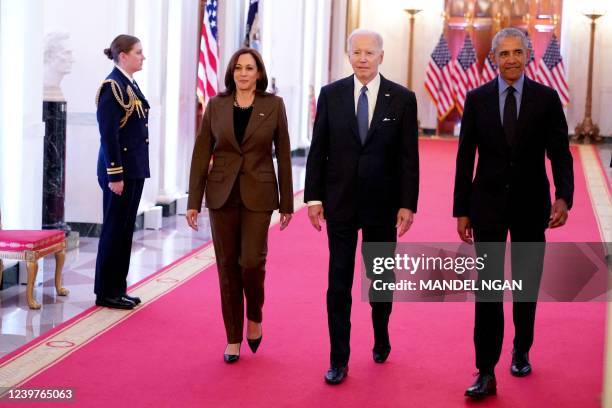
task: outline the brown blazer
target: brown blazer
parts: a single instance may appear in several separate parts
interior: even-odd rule
[[[268,211],[279,209],[281,213],[293,213],[292,172],[290,154],[290,144],[286,114],[282,98],[267,93],[255,95],[254,108],[244,134],[242,145],[239,146],[234,134],[233,115],[233,95],[212,97],[207,106],[194,148],[190,173],[188,208],[200,210],[204,192],[206,193],[206,208],[219,209],[226,203],[237,177],[240,176],[240,191],[243,204],[252,211]],[[278,183],[274,168],[272,154],[273,144],[275,149],[278,165]],[[209,164],[212,157],[213,161],[209,170]]]

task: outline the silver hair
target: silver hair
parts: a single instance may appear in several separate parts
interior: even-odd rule
[[[504,38],[520,38],[524,50],[527,51],[529,46],[527,37],[523,31],[517,28],[509,27],[510,28],[505,28],[496,33],[492,41],[492,45],[491,48],[494,55],[499,45],[500,40]]]
[[[383,39],[381,35],[377,32],[370,30],[361,28],[357,28],[352,31],[347,40],[347,48],[350,52],[353,38],[358,35],[364,35],[373,36],[375,39],[379,48],[379,50],[383,50]]]
[[[60,31],[54,31],[46,34],[43,41],[44,43],[44,62],[48,63],[54,60],[56,55],[65,49],[65,44],[63,43],[70,38],[70,34],[66,32]]]

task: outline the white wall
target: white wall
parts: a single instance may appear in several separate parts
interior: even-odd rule
[[[103,54],[103,49],[109,47],[112,40],[117,34],[127,32],[128,24],[128,0],[112,0],[101,2],[95,2],[72,0],[46,0],[42,2],[43,32],[64,31],[70,34],[70,45],[73,51],[74,62],[71,73],[65,76],[61,85],[67,103],[68,115],[66,154],[66,185],[65,216],[66,222],[79,222],[102,223],[102,193],[97,183],[96,166],[100,142],[96,116],[95,95],[100,84],[112,69],[114,64]]]
[[[2,214],[2,224],[5,229],[40,229],[42,220],[42,184],[44,125],[42,118],[42,0],[0,0],[0,210]]]
[[[287,112],[292,149],[305,148],[309,146],[309,121],[308,117],[310,85],[314,85],[317,95],[321,85],[328,83],[329,37],[329,24],[331,8],[331,0],[265,0],[260,4],[263,21],[262,28],[262,53],[270,82],[275,78],[279,96],[283,97]]]
[[[568,77],[570,92],[570,104],[567,110],[567,116],[570,133],[574,132],[575,126],[583,120],[584,114],[587,82],[590,33],[590,20],[581,14],[581,7],[584,2],[580,0],[564,0],[563,5],[563,21],[561,39],[562,54]],[[597,20],[593,72],[593,93],[592,118],[599,126],[602,135],[612,136],[612,110],[609,105],[612,100],[612,78],[609,74],[612,63],[612,12],[612,2],[602,0],[601,4],[607,3],[607,14]]]
[[[71,36],[70,41],[75,62],[72,67],[72,72],[66,76],[62,82],[62,89],[68,104],[68,112],[95,112],[94,97],[99,85],[112,68],[113,64],[103,53],[103,49],[109,47],[112,40],[117,34],[127,32],[128,26],[128,0],[85,1],[73,0],[43,0],[42,4],[43,22],[43,33],[60,30],[68,32]],[[27,29],[31,29],[34,23],[27,23]]]
[[[68,104],[66,183],[66,222],[100,223],[102,219],[101,191],[96,180],[96,165],[99,143],[94,98],[99,85],[113,68],[113,62],[107,59],[102,52],[119,33],[134,34],[141,39],[146,59],[143,70],[134,75],[151,105],[149,130],[151,178],[145,182],[140,211],[146,210],[158,202],[168,202],[187,190],[188,169],[195,132],[195,94],[198,27],[198,0],[118,0],[96,1],[66,0],[46,0],[42,3],[44,32],[60,30],[70,33],[75,62],[71,73],[63,79],[62,88]]]

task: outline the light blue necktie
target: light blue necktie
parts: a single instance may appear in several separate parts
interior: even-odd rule
[[[368,130],[368,118],[369,114],[367,93],[367,87],[363,86],[361,89],[360,95],[358,99],[357,110],[356,117],[357,115],[358,130],[362,145],[364,144],[367,136]]]

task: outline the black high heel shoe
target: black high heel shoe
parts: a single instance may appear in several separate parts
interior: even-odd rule
[[[260,337],[256,339],[248,339],[247,337],[247,342],[249,347],[253,353],[257,353],[256,352],[261,342],[263,335],[260,335]]]
[[[239,359],[240,355],[238,353],[237,355],[224,353],[224,361],[229,364],[237,362]]]

